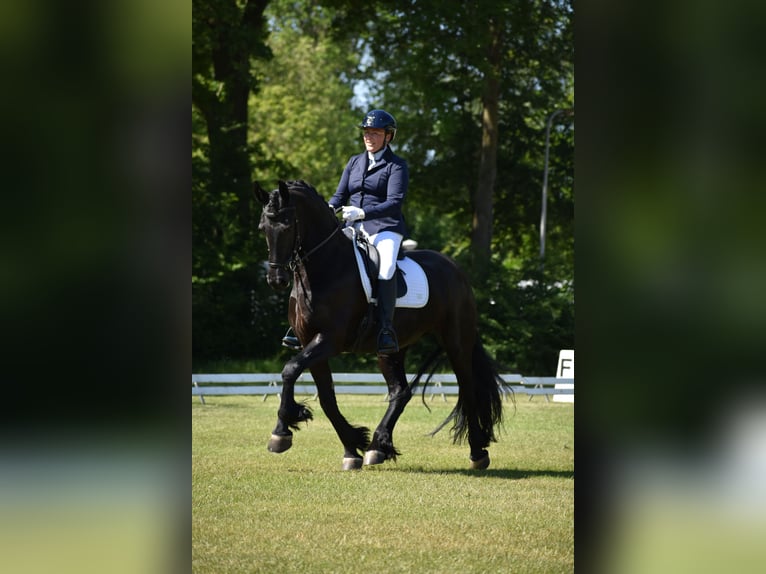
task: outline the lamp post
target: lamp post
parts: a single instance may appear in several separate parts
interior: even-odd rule
[[[541,264],[544,260],[545,254],[545,239],[547,211],[547,187],[548,177],[549,155],[549,146],[550,132],[553,121],[559,114],[565,113],[569,116],[573,115],[573,110],[570,108],[566,109],[560,109],[555,111],[549,116],[546,127],[545,154],[542,193],[542,201],[540,227],[540,254]]]

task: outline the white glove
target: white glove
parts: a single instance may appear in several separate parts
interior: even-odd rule
[[[345,206],[342,208],[343,212],[342,216],[344,221],[352,222],[353,221],[364,219],[365,213],[363,209],[353,206]]]

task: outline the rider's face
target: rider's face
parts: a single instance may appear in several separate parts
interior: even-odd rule
[[[384,129],[376,128],[365,128],[363,131],[363,138],[366,150],[373,153],[378,151],[386,144],[386,134]]]

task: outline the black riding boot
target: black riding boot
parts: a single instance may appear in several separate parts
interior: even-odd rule
[[[378,337],[378,353],[386,355],[398,352],[399,348],[396,335],[393,328],[393,318],[396,300],[396,287],[395,278],[388,280],[379,280],[377,302],[381,327]]]

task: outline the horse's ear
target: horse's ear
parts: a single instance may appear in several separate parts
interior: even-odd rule
[[[289,190],[286,182],[282,180],[278,180],[278,186],[282,202],[282,206],[285,206],[289,204]]]
[[[255,181],[253,185],[253,193],[255,197],[261,204],[266,205],[269,200],[269,195],[260,185],[258,181]]]

